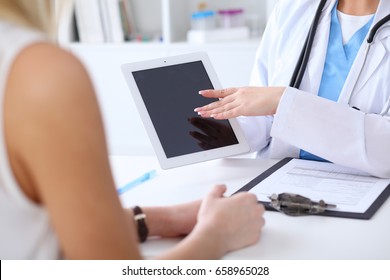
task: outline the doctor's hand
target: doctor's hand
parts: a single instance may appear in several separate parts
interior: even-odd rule
[[[231,88],[219,90],[205,90],[198,92],[203,96],[209,98],[217,98],[221,99],[205,106],[194,109],[201,117],[210,117],[216,119],[227,119],[242,116],[262,116],[275,114],[281,97],[285,89],[284,87],[242,87],[240,88]]]
[[[229,197],[222,196],[226,190],[226,185],[217,185],[205,198],[202,202],[198,215],[198,221],[192,234],[204,239],[203,242],[207,241],[222,255],[230,251],[254,244],[260,238],[261,230],[264,225],[264,220],[262,216],[264,212],[264,207],[257,202],[257,197],[253,194],[246,192],[242,192]]]

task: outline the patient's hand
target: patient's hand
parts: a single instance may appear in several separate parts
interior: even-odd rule
[[[241,192],[230,197],[223,197],[226,190],[226,185],[217,185],[205,198],[202,202],[198,215],[198,222],[194,230],[195,234],[203,235],[204,239],[209,241],[214,246],[220,250],[222,255],[227,252],[241,248],[255,243],[260,237],[265,221],[263,217],[264,209],[263,205],[257,203],[257,197],[253,194],[246,192]]]

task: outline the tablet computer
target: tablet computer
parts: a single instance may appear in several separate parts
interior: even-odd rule
[[[122,71],[126,80],[132,96],[161,167],[166,169],[199,162],[236,155],[249,152],[249,146],[241,129],[236,119],[222,120],[217,120],[200,117],[193,109],[207,104],[214,100],[200,96],[198,92],[205,89],[217,89],[221,88],[218,78],[206,53],[202,52],[193,53],[126,64],[122,65]]]

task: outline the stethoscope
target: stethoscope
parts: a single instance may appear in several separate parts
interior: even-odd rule
[[[313,43],[319,22],[320,17],[327,0],[321,0],[316,12],[314,19],[311,25],[307,36],[298,60],[293,73],[290,83],[290,87],[299,88],[301,84],[304,73],[307,67],[308,62],[312,48]],[[363,68],[366,61],[367,55],[370,47],[378,30],[386,23],[390,20],[390,14],[389,14],[374,25],[371,30],[368,37],[367,41],[367,45],[366,54],[363,64]],[[389,101],[386,108],[387,109],[383,111],[383,115],[387,113],[390,109],[390,103]],[[360,78],[361,70],[358,77]]]

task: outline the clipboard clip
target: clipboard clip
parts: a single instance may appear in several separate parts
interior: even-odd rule
[[[323,200],[316,202],[306,197],[297,194],[289,193],[283,193],[279,194],[273,194],[267,198],[271,199],[270,206],[278,211],[291,216],[302,216],[323,213],[325,210],[336,207],[336,205],[327,203]]]

